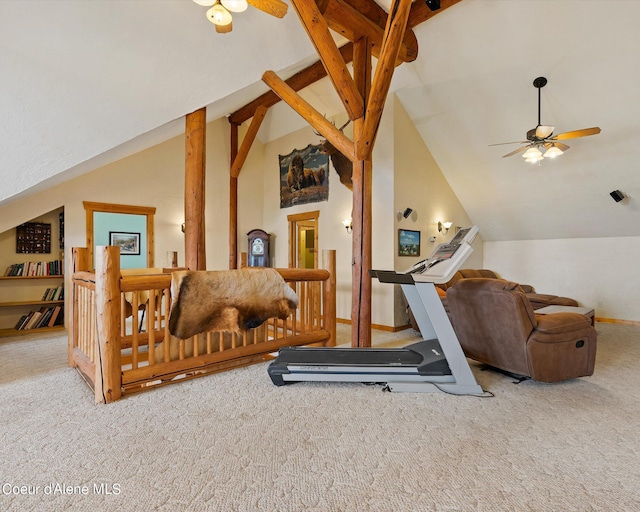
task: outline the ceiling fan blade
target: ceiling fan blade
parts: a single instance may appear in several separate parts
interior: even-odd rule
[[[527,144],[530,142],[528,141],[512,141],[514,142],[497,143],[493,144],[489,144],[489,146],[507,145],[510,144]]]
[[[554,126],[550,126],[538,125],[535,131],[535,136],[540,139],[545,139],[548,137],[550,137],[553,132],[555,128]]]
[[[598,127],[591,127],[593,128],[588,128],[567,132],[562,133],[554,136],[549,139],[551,140],[564,140],[599,134],[602,130]]]
[[[228,33],[232,31],[232,23],[230,23],[226,25],[215,25],[215,29],[217,33]]]
[[[247,0],[248,4],[266,13],[274,16],[278,18],[283,18],[286,14],[288,9],[288,5],[281,0]]]
[[[530,145],[525,145],[507,154],[503,155],[502,159],[503,158],[509,157],[524,151],[530,147]]]

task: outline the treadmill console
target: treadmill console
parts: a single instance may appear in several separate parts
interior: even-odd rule
[[[460,229],[455,236],[450,242],[438,245],[432,254],[428,258],[417,263],[403,273],[407,274],[411,274],[415,282],[422,282],[445,283],[451,278],[473,251],[470,244],[474,241],[479,231],[478,226],[473,226],[468,228]]]

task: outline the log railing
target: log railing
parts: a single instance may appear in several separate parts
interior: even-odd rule
[[[325,251],[323,257],[324,269],[276,269],[297,292],[299,299],[298,309],[285,320],[273,318],[256,328],[243,333],[223,332],[206,332],[185,340],[174,339],[167,330],[171,302],[170,289],[172,269],[119,270],[119,247],[98,247],[96,251],[96,272],[88,272],[87,251],[81,248],[73,248],[72,311],[69,333],[69,364],[76,367],[94,390],[97,402],[112,402],[125,394],[172,382],[267,360],[271,353],[284,346],[309,345],[334,346],[336,334],[335,296],[335,251]]]

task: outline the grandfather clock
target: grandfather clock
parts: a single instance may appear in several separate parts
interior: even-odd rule
[[[247,265],[251,267],[270,267],[270,259],[269,255],[270,251],[270,234],[260,229],[255,229],[247,233],[248,239],[248,250]]]

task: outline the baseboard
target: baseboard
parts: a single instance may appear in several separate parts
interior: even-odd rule
[[[390,332],[396,332],[411,328],[411,325],[395,326],[397,327],[378,324],[371,324],[371,327],[374,329]],[[339,323],[351,325],[351,320],[348,319],[336,318],[336,322]]]
[[[595,317],[595,322],[640,326],[640,321],[625,320],[610,318],[605,318]],[[396,332],[411,328],[411,325],[396,326],[396,327],[378,324],[372,324],[372,328],[384,331],[391,332]],[[337,318],[336,321],[338,323],[347,324],[351,325],[351,320],[347,319]]]
[[[640,321],[625,320],[609,318],[605,318],[595,317],[595,322],[610,323],[616,324],[633,325],[640,326]]]

